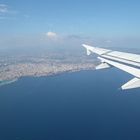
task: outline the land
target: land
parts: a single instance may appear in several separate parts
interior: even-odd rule
[[[6,83],[10,83],[9,81],[15,81],[22,77],[27,76],[43,76],[54,75],[66,72],[74,72],[76,71],[94,69],[97,63],[98,63],[95,59],[91,58],[89,58],[83,55],[81,56],[75,56],[67,54],[64,55],[60,54],[48,54],[50,55],[31,56],[22,55],[20,56],[5,56],[7,57],[0,56],[0,79],[1,83],[4,83],[3,81],[8,81]]]

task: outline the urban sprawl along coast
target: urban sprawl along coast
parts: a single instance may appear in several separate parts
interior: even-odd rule
[[[20,77],[29,76],[45,76],[58,74],[66,72],[72,72],[76,71],[94,69],[95,67],[95,62],[92,61],[94,60],[83,58],[85,57],[73,57],[75,56],[59,58],[60,57],[52,57],[48,58],[44,57],[30,57],[17,56],[19,57],[1,58],[0,65],[0,81],[14,81],[20,78]]]

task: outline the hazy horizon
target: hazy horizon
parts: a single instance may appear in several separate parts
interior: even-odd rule
[[[123,48],[140,48],[140,30],[139,26],[140,22],[139,15],[140,11],[139,6],[140,2],[136,0],[121,1],[121,0],[116,1],[106,0],[84,0],[82,1],[78,0],[74,1],[74,0],[69,1],[61,0],[58,1],[54,0],[38,0],[36,1],[32,0],[28,1],[8,0],[2,0],[0,3],[0,51],[5,50],[9,51],[18,50],[29,50],[33,51],[44,50],[65,50],[72,51],[76,50],[81,51],[81,44],[84,43],[100,47]]]

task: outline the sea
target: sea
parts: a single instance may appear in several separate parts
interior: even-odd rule
[[[140,140],[140,89],[135,89],[122,91],[120,88],[126,82],[133,78],[133,76],[114,68],[110,68],[112,69],[100,70],[96,71],[96,70],[83,71],[71,73],[63,73],[63,74],[45,77],[24,77],[13,83],[0,86],[0,140]]]

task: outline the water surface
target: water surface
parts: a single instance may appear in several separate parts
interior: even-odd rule
[[[140,89],[129,90],[125,91],[121,91],[119,88],[120,86],[132,78],[132,76],[113,68],[113,69],[97,71],[85,71],[73,73],[67,73],[60,75],[56,76],[42,77],[38,78],[28,77],[22,78],[16,82],[11,84],[0,87],[0,140],[95,140],[135,140],[140,139]]]

